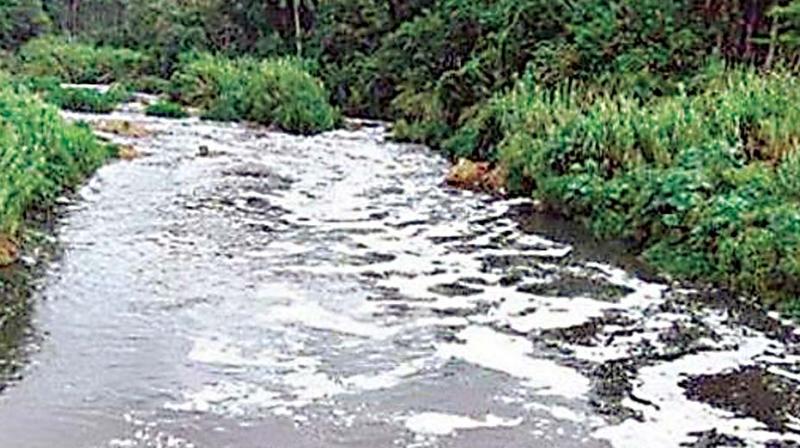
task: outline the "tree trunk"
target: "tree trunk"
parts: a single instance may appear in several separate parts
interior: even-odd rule
[[[767,70],[771,69],[773,63],[778,42],[778,35],[779,21],[777,17],[773,17],[771,26],[770,31],[770,36],[769,47],[764,65]]]
[[[71,37],[78,31],[79,19],[80,0],[69,0],[69,6],[68,33]]]
[[[298,58],[302,58],[303,51],[302,44],[302,28],[300,18],[300,0],[293,0],[294,15],[295,33],[296,49]]]

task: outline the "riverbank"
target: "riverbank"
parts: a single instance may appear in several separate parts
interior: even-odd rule
[[[4,122],[0,132],[0,233],[0,267],[15,263],[20,254],[19,246],[24,237],[24,221],[32,212],[48,210],[62,193],[79,184],[83,179],[116,153],[116,148],[99,141],[87,125],[68,123],[62,119],[57,108],[47,104],[25,91],[18,92],[7,86],[7,78],[3,78],[4,87],[0,87],[0,116]]]
[[[600,239],[625,239],[652,266],[681,280],[714,284],[732,289],[746,296],[755,296],[768,306],[776,306],[789,314],[796,314],[800,268],[800,217],[796,179],[800,173],[796,148],[800,133],[797,104],[798,78],[786,73],[760,74],[750,71],[724,70],[693,91],[644,101],[624,94],[609,95],[579,87],[563,90],[542,89],[531,77],[520,81],[511,91],[496,96],[472,119],[441,144],[449,154],[493,161],[491,165],[506,173],[511,194],[535,197],[549,210],[582,222]]]
[[[605,88],[589,81],[545,87],[530,71],[508,88],[500,89],[453,125],[442,126],[441,115],[398,116],[393,133],[400,140],[426,143],[444,151],[452,160],[473,159],[486,174],[464,184],[536,199],[550,211],[584,224],[598,239],[628,241],[630,250],[659,272],[689,282],[715,285],[758,300],[789,315],[797,315],[800,291],[800,212],[795,212],[799,188],[795,179],[800,171],[795,148],[800,140],[797,77],[787,72],[760,73],[746,68],[725,68],[712,60],[685,81],[663,80],[664,91],[657,94]],[[327,90],[300,61],[283,58],[263,61],[198,54],[180,59],[170,80],[161,82],[172,101],[152,105],[149,114],[185,116],[181,105],[193,107],[206,119],[245,120],[304,135],[328,131],[342,124],[340,112],[329,104]],[[20,50],[18,73],[21,85],[43,89],[46,98],[75,110],[106,111],[127,94],[126,83],[106,92],[74,95],[46,76],[62,76],[69,80],[122,79],[125,68],[144,74],[142,67],[129,67],[131,62],[145,59],[117,49],[67,45],[50,39],[32,41]],[[46,54],[65,63],[51,67],[44,64]],[[13,243],[0,241],[0,253],[13,251]],[[98,64],[76,64],[77,54]],[[119,61],[117,66],[102,61]]]
[[[70,113],[66,117],[106,127],[110,119],[128,123],[135,133],[110,135],[115,143],[135,146],[143,156],[128,163],[104,165],[59,218],[57,233],[65,254],[43,274],[36,302],[35,334],[41,336],[31,362],[4,391],[0,415],[0,445],[78,448],[88,444],[146,446],[172,439],[173,445],[259,447],[267,436],[288,446],[322,448],[334,440],[351,447],[410,445],[484,447],[500,440],[514,448],[544,443],[560,446],[637,448],[644,438],[661,447],[725,439],[791,447],[796,393],[786,392],[768,412],[757,406],[795,381],[797,338],[762,311],[750,317],[735,307],[705,306],[704,294],[670,285],[644,274],[624,257],[625,247],[596,246],[583,228],[533,213],[530,199],[503,200],[441,185],[449,161],[424,147],[389,141],[383,127],[354,126],[309,138],[241,124],[147,117],[139,104],[107,116]],[[741,384],[738,402],[714,395],[715,388]]]
[[[37,279],[55,251],[49,234],[53,211],[59,199],[76,187],[106,161],[116,155],[116,147],[99,141],[86,125],[69,123],[61,118],[59,110],[24,90],[16,91],[7,77],[0,73],[0,190],[0,360],[0,388],[4,388],[18,373],[26,361],[31,327],[30,322],[33,305],[32,297]]]

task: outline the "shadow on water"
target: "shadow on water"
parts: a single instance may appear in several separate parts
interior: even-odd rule
[[[20,380],[20,372],[25,362],[25,342],[30,339],[32,333],[31,316],[32,312],[31,295],[31,283],[32,275],[30,270],[22,267],[16,266],[0,269],[0,391],[5,390],[12,382]]]
[[[553,212],[542,211],[533,204],[528,203],[515,206],[509,210],[508,217],[518,223],[523,232],[540,235],[553,240],[570,245],[573,249],[572,258],[585,261],[589,260],[618,266],[647,281],[664,281],[661,275],[638,256],[635,243],[631,241],[618,240],[606,241],[595,238],[582,223],[568,219]]]
[[[37,290],[41,289],[41,282],[36,282],[62,254],[59,244],[55,238],[56,225],[60,211],[58,207],[50,208],[45,207],[29,211],[27,217],[27,226],[23,236],[24,240],[22,257],[16,264],[0,269],[0,395],[8,389],[23,380],[30,356],[37,348],[40,341],[37,337],[39,333],[33,320],[36,304]]]

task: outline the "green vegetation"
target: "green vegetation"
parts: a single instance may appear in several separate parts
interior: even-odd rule
[[[59,88],[48,91],[45,96],[46,100],[66,110],[79,112],[96,113],[110,113],[123,101],[130,95],[125,88],[116,86],[104,93],[90,88]]]
[[[800,182],[800,158],[795,149],[800,141],[800,110],[795,106],[800,98],[800,78],[780,73],[765,76],[745,70],[726,72],[692,95],[685,92],[645,102],[628,94],[608,94],[579,87],[552,89],[539,87],[532,76],[527,76],[506,94],[499,95],[444,145],[456,155],[485,157],[509,168],[510,187],[520,193],[533,195],[567,216],[582,218],[600,238],[626,238],[638,242],[647,260],[665,271],[694,280],[712,281],[760,296],[771,303],[800,295]]]
[[[62,87],[61,82],[58,78],[50,76],[34,77],[23,77],[17,76],[7,80],[8,87],[14,88],[18,93],[27,93],[34,92],[50,103],[67,110],[79,112],[100,113],[108,113],[112,111],[122,102],[126,101],[132,94],[127,85],[118,83],[114,84],[105,92],[91,88],[74,87],[68,88]]]
[[[146,115],[151,116],[169,118],[187,118],[189,115],[181,105],[170,101],[162,100],[149,105],[145,110]]]
[[[219,120],[248,120],[267,125],[275,125],[286,131],[307,134],[333,129],[340,120],[339,112],[329,104],[327,92],[321,82],[310,75],[299,63],[286,59],[259,61],[248,59],[231,60],[207,55],[202,55],[182,65],[173,77],[173,96],[184,104],[200,108],[205,118]]]
[[[88,126],[67,124],[59,116],[58,110],[27,94],[22,94],[0,87],[0,187],[0,234],[12,238],[19,232],[23,219],[29,210],[48,206],[67,188],[74,186],[112,154],[111,148],[98,142]]]
[[[62,91],[58,82],[125,82],[148,92],[167,94],[178,104],[199,108],[207,119],[252,121],[303,134],[332,129],[340,120],[339,113],[393,120],[396,139],[427,143],[452,157],[486,161],[508,174],[508,188],[516,194],[534,196],[565,215],[583,220],[598,237],[632,239],[650,263],[681,278],[714,282],[800,310],[800,241],[798,228],[800,117],[797,110],[800,61],[800,0],[638,0],[325,0],[278,0],[227,2],[222,0],[58,1],[17,0],[0,4],[0,47],[17,52],[2,63],[17,74],[18,91],[38,91],[50,102],[81,110],[107,110],[111,99],[95,93]],[[181,107],[161,101],[147,112],[163,116],[181,116]],[[72,38],[39,37],[50,28]]]
[[[80,44],[71,44],[54,37],[45,37],[32,40],[21,47],[17,54],[19,61],[18,71],[23,75],[35,77],[52,76],[68,83],[88,83],[97,84],[108,83],[136,78],[146,67],[148,60],[142,53],[127,49],[120,49]]]
[[[143,93],[160,95],[169,93],[170,89],[170,82],[157,76],[151,75],[145,75],[130,81],[127,83],[135,90]]]
[[[49,18],[45,13],[43,9],[41,0],[4,0],[0,2],[0,51],[3,49],[15,49],[24,42],[49,30],[51,23]]]

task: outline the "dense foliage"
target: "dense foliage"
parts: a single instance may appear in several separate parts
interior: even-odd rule
[[[147,106],[145,111],[146,115],[151,116],[167,118],[186,118],[190,114],[179,104],[171,101],[161,100]]]
[[[90,87],[65,87],[57,76],[17,76],[8,79],[6,87],[20,93],[35,93],[46,101],[63,109],[77,112],[100,113],[108,113],[112,111],[121,103],[129,99],[132,94],[127,85],[120,83],[115,83],[105,90],[100,90]]]
[[[0,0],[0,49],[14,49],[26,41],[47,31],[50,27],[50,22],[48,17],[43,10],[41,0]]]
[[[800,206],[798,193],[800,126],[800,110],[795,106],[800,98],[800,79],[786,74],[760,75],[750,71],[732,71],[719,75],[694,94],[684,92],[645,103],[628,93],[612,94],[580,87],[544,88],[537,85],[532,76],[526,76],[508,93],[495,96],[481,112],[445,144],[453,151],[471,155],[482,150],[483,154],[508,168],[511,187],[521,192],[530,192],[567,216],[583,217],[598,236],[637,240],[649,261],[668,272],[696,280],[712,280],[775,301],[800,294]]]
[[[652,264],[684,278],[713,281],[775,302],[800,295],[800,219],[797,215],[800,131],[797,107],[800,60],[800,0],[324,0],[192,0],[46,0],[11,0],[0,4],[0,46],[12,49],[51,26],[83,45],[57,38],[34,39],[17,52],[17,72],[26,75],[26,84],[64,107],[68,95],[82,95],[79,105],[97,100],[88,93],[65,93],[52,86],[52,77],[69,82],[129,81],[148,92],[168,93],[178,103],[199,108],[205,118],[254,121],[303,134],[334,128],[340,116],[328,99],[347,114],[392,119],[396,138],[427,143],[454,157],[488,161],[508,174],[509,187],[517,194],[532,194],[563,214],[583,219],[599,237],[634,239]],[[164,101],[151,106],[150,114],[181,117],[181,107]],[[8,13],[14,8],[33,20],[10,24]],[[50,19],[41,18],[41,5]]]
[[[24,45],[17,54],[19,62],[18,71],[28,76],[40,77],[45,76],[57,77],[64,82],[73,83],[107,83],[129,79],[133,79],[143,72],[147,63],[147,58],[141,53],[127,49],[119,49],[108,47],[96,47],[89,45],[74,44],[51,37],[46,37],[33,40]]]
[[[33,207],[42,207],[53,202],[64,189],[74,185],[112,154],[110,148],[98,142],[88,126],[67,124],[59,117],[58,110],[27,94],[17,93],[7,88],[0,88],[0,187],[0,234],[13,235],[18,231],[26,211]],[[7,79],[1,75],[0,79]]]
[[[205,118],[221,120],[247,120],[269,125],[275,125],[289,132],[312,133],[333,129],[340,120],[338,111],[329,104],[327,92],[321,82],[310,75],[299,62],[283,59],[260,61],[245,59],[232,60],[206,55],[202,55],[183,64],[173,77],[173,96],[185,104],[200,108]]]

